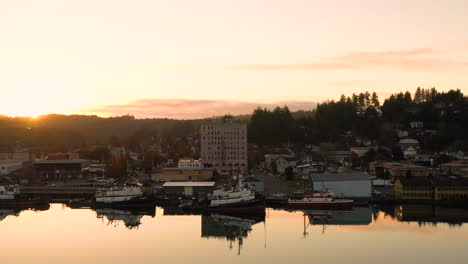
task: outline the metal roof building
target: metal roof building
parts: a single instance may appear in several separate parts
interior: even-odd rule
[[[334,193],[334,197],[346,198],[359,199],[363,199],[368,200],[371,196],[371,182],[370,175],[366,173],[362,172],[363,173],[344,173],[322,174],[318,174],[314,173],[309,175],[309,181],[310,187],[317,191],[321,191],[324,187],[328,188],[330,192]]]
[[[164,192],[168,194],[179,195],[191,196],[200,194],[204,194],[208,193],[212,191],[215,185],[214,181],[201,182],[191,181],[185,181],[183,182],[165,182],[163,185]]]

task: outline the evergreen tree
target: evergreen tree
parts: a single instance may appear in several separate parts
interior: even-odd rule
[[[379,100],[377,95],[376,92],[373,92],[372,95],[372,100],[371,98],[372,104],[375,108],[376,107],[380,106]]]
[[[366,106],[370,106],[371,104],[371,96],[369,92],[367,90],[364,95],[365,97],[365,104]]]
[[[420,86],[419,88],[418,86],[414,95],[414,99],[413,100],[415,104],[419,104],[419,103],[423,102],[422,93]]]

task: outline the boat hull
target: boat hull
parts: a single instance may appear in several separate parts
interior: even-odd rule
[[[311,202],[289,201],[288,206],[291,208],[296,208],[317,209],[351,209],[353,205],[353,201],[351,200],[344,200],[340,201],[322,202]]]
[[[92,204],[92,206],[96,207],[107,208],[113,208],[132,207],[136,207],[143,206],[143,207],[154,204],[154,199],[151,198],[153,197],[148,196],[145,196],[141,197],[137,197],[124,201],[103,202],[97,202],[97,201]]]
[[[44,200],[38,199],[27,199],[23,200],[0,200],[0,207],[4,208],[7,207],[15,208],[16,207],[27,207],[39,205],[46,203]]]

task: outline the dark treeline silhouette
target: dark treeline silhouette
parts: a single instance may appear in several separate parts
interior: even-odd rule
[[[250,116],[233,117],[243,122],[248,122],[249,136],[249,143],[264,145],[275,145],[291,143],[306,144],[318,144],[322,142],[335,142],[340,150],[357,144],[348,138],[358,138],[375,141],[378,145],[393,147],[398,140],[396,129],[409,130],[411,122],[423,122],[423,130],[432,130],[437,132],[429,135],[418,136],[424,148],[435,151],[451,148],[458,150],[468,150],[468,99],[458,90],[451,90],[447,92],[438,92],[435,88],[429,89],[417,88],[413,96],[410,92],[402,92],[392,95],[381,104],[376,93],[365,92],[348,96],[342,95],[338,101],[331,100],[320,104],[312,111],[291,112],[287,106],[272,109],[256,108]],[[15,146],[27,147],[38,152],[68,151],[72,149],[93,145],[106,145],[125,146],[131,149],[140,150],[146,145],[155,144],[163,144],[171,146],[171,150],[189,153],[187,146],[197,141],[201,124],[206,123],[210,119],[190,120],[156,119],[136,119],[132,116],[125,116],[105,118],[95,116],[73,115],[54,115],[41,116],[37,119],[0,116],[0,148],[11,148]]]
[[[424,131],[434,130],[429,136],[425,135],[419,136],[423,141],[423,146],[429,150],[438,151],[448,147],[460,150],[468,150],[468,98],[464,97],[460,90],[451,90],[447,92],[438,92],[435,88],[429,89],[422,89],[418,87],[413,97],[409,91],[391,95],[381,106],[378,96],[374,93],[365,92],[348,96],[342,95],[339,101],[327,101],[318,105],[309,115],[296,118],[289,111],[287,107],[277,108],[272,111],[265,109],[257,109],[253,112],[249,126],[250,142],[259,144],[298,143],[317,144],[321,142],[339,142],[347,135],[375,141],[380,145],[392,148],[398,139],[395,129],[410,130],[412,122],[422,122]],[[348,146],[356,143],[341,142]]]
[[[104,145],[125,146],[131,149],[138,150],[141,146],[153,143],[164,143],[169,144],[174,143],[181,138],[189,137],[197,134],[200,126],[206,120],[183,120],[161,119],[136,119],[132,116],[125,116],[105,118],[96,116],[76,115],[63,115],[51,114],[35,119],[27,117],[19,117],[13,118],[4,116],[0,116],[0,148],[8,150],[16,146],[27,147],[37,151],[46,152],[68,151],[74,149],[94,145]]]

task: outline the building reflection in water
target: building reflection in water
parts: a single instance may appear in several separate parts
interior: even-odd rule
[[[243,244],[243,240],[247,238],[249,233],[252,229],[252,226],[258,223],[266,221],[264,218],[250,218],[217,214],[211,214],[207,215],[202,215],[201,236],[205,238],[219,238],[228,240],[230,244],[230,248],[233,249],[233,244],[237,242],[238,246],[238,253],[239,255]]]
[[[107,219],[107,225],[114,225],[115,227],[121,222],[123,222],[126,228],[131,229],[137,228],[141,223],[141,218],[145,215],[149,215],[153,217],[155,216],[155,207],[151,208],[144,210],[126,210],[111,208],[96,208],[95,210],[97,214],[97,219]]]
[[[456,208],[444,207],[429,205],[419,205],[413,204],[411,205],[402,205],[394,207],[394,215],[396,219],[401,222],[417,222],[420,226],[428,224],[435,225],[438,223],[445,223],[452,227],[461,226],[468,221],[468,209],[462,208]]]

